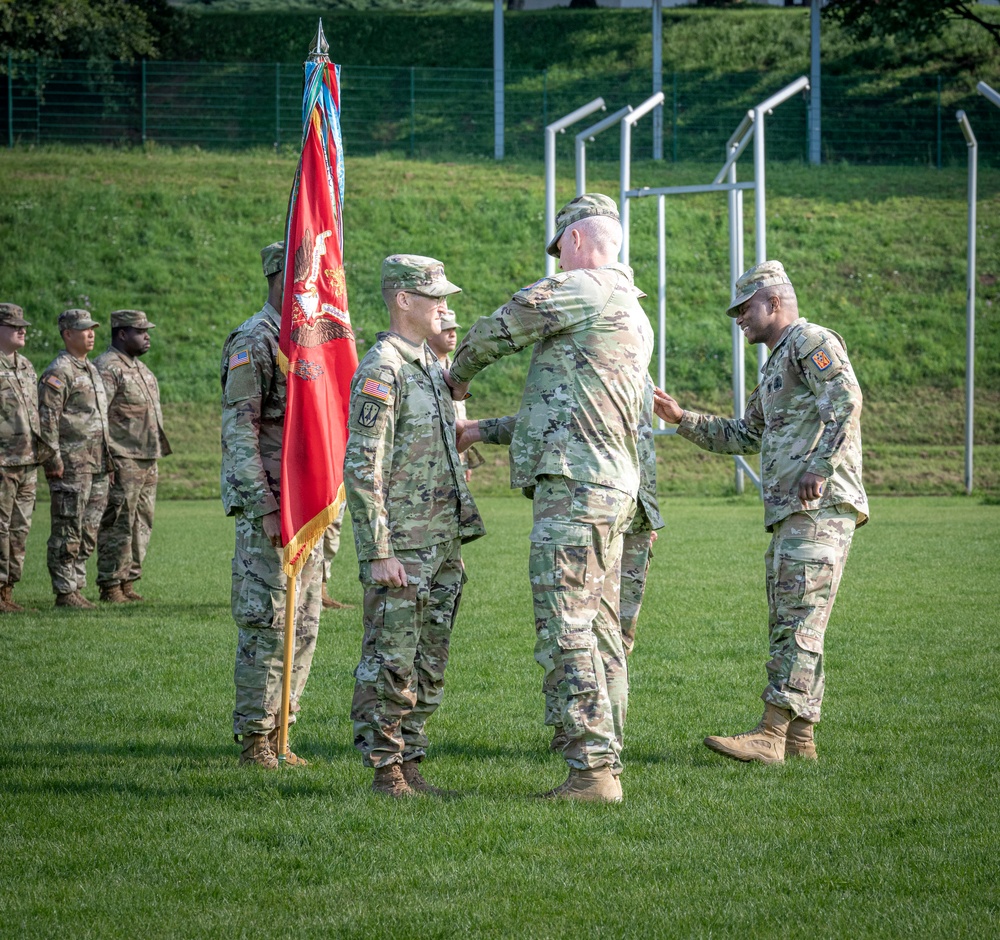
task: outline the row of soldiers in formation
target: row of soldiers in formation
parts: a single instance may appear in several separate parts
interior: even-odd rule
[[[57,607],[91,609],[96,606],[84,596],[87,560],[97,547],[99,599],[113,604],[143,601],[134,586],[141,576],[153,521],[157,482],[157,460],[171,452],[163,427],[157,379],[139,359],[151,348],[149,331],[155,327],[141,310],[116,310],[111,315],[111,344],[93,363],[89,360],[99,325],[86,309],[66,309],[57,320],[64,347],[38,378],[30,361],[22,354],[29,322],[18,304],[0,302],[0,594],[0,613],[19,613],[25,608],[13,599],[13,588],[21,578],[25,550],[36,498],[38,466],[43,469],[51,493],[51,532],[47,545],[47,562]]]
[[[534,611],[535,659],[542,668],[545,721],[569,770],[567,780],[540,796],[584,801],[621,802],[622,748],[628,697],[628,654],[656,527],[663,524],[656,506],[652,416],[677,425],[679,435],[712,452],[760,455],[766,526],[773,536],[765,560],[769,614],[764,717],[744,734],[706,737],[705,746],[732,759],[773,763],[790,756],[816,758],[814,736],[824,690],[823,639],[855,528],[867,520],[868,506],[861,480],[860,391],[841,337],[800,317],[794,289],[780,262],[762,262],[740,276],[728,312],[751,343],[766,343],[772,354],[741,419],[689,412],[648,380],[653,335],[629,267],[616,261],[623,234],[614,200],[587,193],[562,207],[547,249],[563,270],[520,290],[493,314],[477,320],[444,367],[429,345],[440,332],[448,297],[460,291],[435,258],[391,254],[382,264],[381,290],[390,321],[358,366],[352,384],[344,479],[364,595],[363,636],[351,710],[355,747],[374,774],[372,790],[393,797],[446,793],[426,780],[420,768],[428,752],[427,722],[442,700],[450,642],[467,576],[460,546],[486,534],[459,456],[476,442],[508,444],[511,482],[533,501],[528,570]],[[232,609],[238,627],[233,738],[242,745],[241,763],[270,769],[307,763],[288,748],[278,753],[286,585],[280,562],[280,457],[287,382],[277,365],[286,245],[276,242],[261,251],[268,303],[227,337],[222,359],[222,504],[235,521]],[[456,412],[475,376],[497,360],[533,347],[518,414],[472,421]],[[295,724],[318,636],[320,558],[314,551],[299,576],[288,724]],[[634,558],[623,555],[631,535]]]

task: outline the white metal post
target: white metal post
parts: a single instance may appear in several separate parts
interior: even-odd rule
[[[820,91],[821,69],[820,14],[821,0],[811,0],[810,22],[811,28],[811,56],[809,122],[809,162],[813,165],[821,165],[821,104]]]
[[[632,105],[627,105],[577,134],[575,138],[576,173],[576,195],[582,195],[586,190],[586,140],[593,141],[598,134],[618,123],[625,115],[632,112]]]
[[[495,160],[503,160],[505,151],[505,104],[504,45],[504,35],[503,4],[502,0],[494,0],[494,15],[493,19],[494,33],[494,111]]]
[[[661,194],[658,198],[658,283],[658,384],[662,389],[666,384],[665,361],[666,290],[666,251],[665,204],[665,195]],[[660,430],[665,430],[665,423],[661,418],[660,423]]]
[[[556,160],[555,139],[557,133],[564,133],[566,128],[591,113],[599,109],[605,109],[604,99],[599,97],[545,127],[545,200],[545,244],[547,245],[555,233],[555,219],[556,211],[555,200]],[[545,258],[547,276],[554,274],[556,270],[556,259],[546,253]]]
[[[662,47],[663,43],[662,34],[662,0],[652,0],[652,94],[662,93]],[[663,160],[663,107],[662,103],[653,110],[653,149],[652,156],[654,160]]]
[[[982,81],[977,84],[977,91],[998,107],[1000,107],[1000,94],[985,82]]]
[[[620,261],[627,264],[629,257],[629,205],[627,193],[630,188],[631,150],[631,127],[651,110],[663,102],[664,96],[662,91],[647,99],[633,111],[622,118],[621,125],[621,155],[619,211],[623,234]]]
[[[974,377],[975,351],[975,293],[976,271],[976,226],[978,146],[965,112],[961,110],[956,115],[967,143],[968,151],[968,219],[967,296],[966,312],[967,326],[966,359],[966,416],[965,439],[965,485],[967,494],[971,494],[973,487],[974,407],[975,382]]]

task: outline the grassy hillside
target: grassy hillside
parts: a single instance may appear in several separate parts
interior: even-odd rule
[[[159,325],[148,361],[160,377],[165,399],[178,409],[177,433],[190,439],[173,463],[191,459],[189,492],[202,493],[214,485],[219,350],[228,331],[261,306],[264,288],[256,250],[281,235],[294,159],[285,155],[139,152],[15,151],[0,154],[0,296],[21,303],[34,321],[27,352],[42,367],[59,347],[55,318],[67,306],[89,306],[105,324],[108,311],[129,305],[144,308]],[[784,260],[798,289],[804,314],[844,334],[868,399],[866,426],[879,429],[869,445],[951,448],[960,447],[965,337],[966,195],[964,171],[833,167],[815,169],[774,164],[768,172],[768,255]],[[443,258],[452,279],[465,288],[455,305],[463,325],[496,308],[515,290],[543,274],[543,181],[536,165],[434,164],[363,157],[348,161],[345,213],[348,291],[361,352],[386,322],[377,284],[381,259],[392,251],[411,251]],[[693,402],[722,408],[729,386],[728,260],[724,200],[703,195],[668,203],[667,386]],[[978,322],[979,441],[998,443],[1000,264],[1000,171],[984,170],[980,175]],[[474,389],[476,414],[515,408],[527,358],[513,357],[487,371]],[[646,311],[656,319],[655,204],[633,209],[632,256],[637,282],[647,290]],[[706,182],[715,167],[646,163],[635,167],[635,185]],[[617,166],[591,165],[591,187],[617,194]],[[888,474],[888,489],[928,469],[912,458],[908,469]],[[560,200],[572,195],[570,166],[560,167]],[[747,198],[747,256],[753,256],[752,202]],[[946,456],[960,482],[961,454]],[[931,491],[952,488],[935,471]],[[723,460],[716,462],[722,486],[729,477]],[[694,467],[690,479],[696,488],[702,474]]]

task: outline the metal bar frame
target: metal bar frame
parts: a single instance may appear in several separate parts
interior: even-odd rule
[[[662,105],[665,98],[661,90],[647,99],[630,113],[624,116],[621,121],[621,146],[619,211],[623,234],[622,244],[619,259],[627,265],[629,256],[629,204],[626,194],[630,188],[631,152],[631,127],[658,105]]]
[[[545,127],[544,136],[545,158],[545,245],[547,246],[555,233],[556,197],[555,192],[556,178],[556,151],[555,142],[557,133],[565,133],[565,129],[597,110],[607,110],[603,97],[598,97]],[[556,272],[556,259],[545,253],[546,276],[550,276]]]
[[[631,105],[627,105],[577,134],[575,140],[576,179],[577,195],[582,195],[586,190],[586,140],[593,141],[598,134],[618,123],[622,118],[633,110]]]

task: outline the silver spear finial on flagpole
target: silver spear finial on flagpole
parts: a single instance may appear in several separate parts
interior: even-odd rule
[[[317,33],[311,50],[309,56],[309,60],[314,61],[329,61],[329,46],[324,33],[321,17],[319,20]]]

